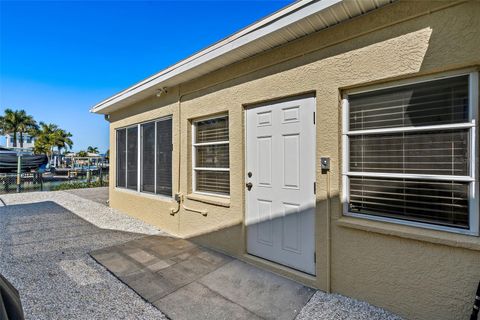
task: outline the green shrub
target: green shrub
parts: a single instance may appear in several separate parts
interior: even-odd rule
[[[97,187],[108,186],[108,182],[103,181],[105,182],[101,183],[100,181],[96,181],[92,182],[66,182],[58,185],[51,188],[52,191],[56,191],[74,189],[89,188],[93,188]]]

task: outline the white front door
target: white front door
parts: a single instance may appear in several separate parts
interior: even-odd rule
[[[250,254],[315,275],[315,186],[315,153],[316,149],[315,132],[315,97],[307,97],[255,107],[246,110],[246,212],[247,238],[247,250]]]

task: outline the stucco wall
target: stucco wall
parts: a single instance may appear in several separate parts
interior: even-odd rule
[[[112,206],[155,225],[173,234],[189,238],[310,285],[365,300],[411,319],[465,319],[470,312],[476,284],[480,279],[480,238],[351,218],[342,217],[340,200],[341,184],[341,115],[340,97],[343,90],[375,83],[381,83],[469,67],[478,68],[480,62],[480,2],[400,1],[376,11],[256,56],[169,90],[167,95],[160,98],[153,97],[111,115],[111,155],[115,156],[115,128],[173,114],[174,136],[173,162],[174,192],[180,191],[185,197],[184,206],[208,210],[207,217],[182,209],[173,217],[169,209],[177,207],[174,201],[114,189],[115,163],[111,166],[110,202]],[[246,255],[244,225],[244,106],[251,104],[306,93],[315,92],[317,104],[317,165],[322,155],[331,157],[331,171],[325,175],[317,168],[316,246],[317,250],[317,276],[313,277]],[[229,200],[204,197],[191,198],[191,138],[189,132],[191,119],[226,112],[230,120],[231,196]],[[331,226],[331,242],[328,241],[327,225]]]

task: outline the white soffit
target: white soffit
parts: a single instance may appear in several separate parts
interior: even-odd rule
[[[246,58],[281,45],[314,32],[329,27],[383,6],[396,0],[300,0],[220,41],[164,70],[148,78],[95,105],[90,111],[95,113],[104,114],[120,109],[154,94],[160,87],[171,87],[198,77]]]

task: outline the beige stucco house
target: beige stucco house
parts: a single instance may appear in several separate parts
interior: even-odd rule
[[[110,185],[110,205],[175,235],[189,239],[322,290],[335,292],[367,301],[411,319],[466,319],[470,313],[480,275],[479,199],[478,174],[478,124],[480,45],[480,1],[301,0],[94,106],[92,112],[104,114],[110,123],[111,166]]]

